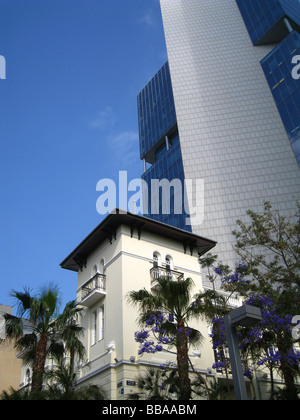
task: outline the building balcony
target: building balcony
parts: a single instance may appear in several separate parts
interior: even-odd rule
[[[172,270],[167,267],[153,266],[150,270],[151,288],[155,288],[159,287],[158,280],[160,277],[164,277],[169,279],[171,281],[178,281],[183,279],[185,275],[181,272],[176,271]]]
[[[99,300],[103,298],[106,294],[106,276],[102,274],[96,273],[93,277],[82,286],[79,292],[79,302],[81,305],[89,307],[95,304]]]

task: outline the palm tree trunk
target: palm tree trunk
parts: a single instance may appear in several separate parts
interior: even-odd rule
[[[42,390],[43,384],[43,377],[47,351],[47,341],[48,337],[46,333],[41,334],[41,335],[37,345],[36,354],[34,359],[33,370],[32,383],[31,392],[40,391]]]
[[[177,360],[179,380],[179,385],[180,393],[179,400],[189,400],[191,396],[191,385],[189,375],[189,370],[188,347],[188,342],[186,330],[183,321],[178,323],[178,331],[177,354]]]

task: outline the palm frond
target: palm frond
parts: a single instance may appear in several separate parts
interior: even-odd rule
[[[5,327],[6,337],[9,339],[13,339],[18,340],[23,334],[23,324],[22,319],[6,313],[3,316],[5,320]]]
[[[173,314],[177,321],[180,321],[183,317],[190,303],[190,296],[191,290],[194,284],[193,280],[190,278],[174,281],[170,281],[169,277],[162,277],[158,279],[160,290],[159,294],[162,300],[167,311]]]
[[[144,314],[148,312],[153,312],[157,311],[161,308],[163,301],[162,297],[159,295],[155,295],[149,292],[148,292],[145,288],[138,291],[132,291],[127,295],[127,299],[129,303],[130,303],[134,306],[138,306],[139,310],[141,314]]]
[[[17,309],[17,314],[20,318],[24,316],[30,310],[33,298],[31,295],[31,291],[28,287],[24,287],[24,291],[23,292],[19,292],[15,290],[10,291],[10,296],[15,299],[15,303],[14,305]]]

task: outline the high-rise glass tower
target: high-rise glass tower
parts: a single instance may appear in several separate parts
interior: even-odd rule
[[[160,0],[168,55],[168,61],[172,94],[175,106],[172,112],[174,125],[177,129],[180,153],[180,174],[187,179],[204,179],[204,223],[191,225],[192,232],[217,240],[216,251],[224,263],[233,263],[237,259],[233,249],[234,239],[231,232],[236,228],[236,220],[244,217],[247,209],[262,211],[264,201],[270,201],[276,209],[287,215],[293,214],[296,210],[296,201],[300,196],[299,141],[300,128],[299,99],[300,80],[294,77],[295,57],[299,56],[300,4],[297,0]],[[143,176],[145,180],[158,162],[150,161],[147,154],[153,148],[163,144],[164,134],[170,129],[166,126],[161,132],[160,145],[152,135],[157,129],[146,132],[141,125],[144,118],[139,111],[141,158],[153,165]],[[165,177],[171,165],[171,154],[165,154],[159,177]],[[157,106],[155,95],[148,93],[148,109]],[[153,117],[152,125],[159,125],[160,121]],[[167,104],[167,97],[160,97]],[[143,147],[147,142],[149,149]],[[166,218],[165,223],[172,222]],[[189,226],[180,225],[183,229]]]

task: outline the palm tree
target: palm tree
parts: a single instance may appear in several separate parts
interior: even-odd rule
[[[65,350],[69,350],[71,354],[71,361],[77,350],[80,357],[84,354],[83,347],[79,339],[82,329],[76,324],[76,317],[79,313],[81,309],[76,306],[75,302],[71,302],[67,304],[62,314],[59,316],[59,307],[60,303],[59,294],[59,290],[57,286],[51,285],[49,287],[43,288],[40,294],[35,296],[31,296],[29,289],[25,288],[23,292],[12,291],[11,295],[16,299],[18,308],[18,316],[5,315],[6,325],[6,332],[7,338],[11,338],[16,340],[15,346],[18,350],[23,352],[23,363],[32,364],[33,371],[31,389],[32,393],[41,391],[43,386],[43,381],[46,358],[51,355],[62,356]]]
[[[85,348],[83,344],[80,339],[84,332],[84,329],[78,325],[78,317],[83,309],[77,305],[75,300],[66,304],[66,305],[61,315],[59,315],[56,321],[57,331],[63,343],[63,348],[61,349],[61,353],[56,354],[56,359],[59,355],[62,357],[66,351],[69,355],[69,367],[70,375],[74,374],[75,369],[74,368],[75,360],[76,356],[80,361],[84,359],[86,353]]]
[[[133,394],[128,395],[127,399],[132,400],[172,400],[172,391],[174,391],[175,385],[174,386],[175,381],[178,385],[178,377],[176,374],[176,370],[170,370],[169,372],[165,369],[156,368],[152,366],[148,366],[146,370],[143,375],[139,376],[137,380],[137,387],[139,391]]]
[[[201,342],[202,335],[199,331],[189,327],[188,322],[192,319],[198,319],[205,316],[203,308],[199,303],[201,298],[206,294],[198,294],[196,297],[192,298],[191,294],[194,283],[191,278],[183,279],[172,281],[168,278],[161,277],[157,280],[159,285],[158,292],[149,292],[145,289],[130,292],[128,296],[129,302],[139,307],[139,324],[144,325],[149,316],[161,312],[168,314],[171,318],[173,322],[167,321],[164,322],[161,334],[170,335],[175,337],[175,344],[177,356],[177,365],[179,381],[179,399],[186,400],[190,399],[191,395],[191,384],[189,376],[189,366],[188,347],[191,342],[194,344]]]
[[[106,394],[102,389],[95,385],[89,385],[77,386],[77,376],[75,373],[71,373],[69,364],[67,364],[65,360],[59,359],[61,360],[57,360],[58,364],[55,368],[56,369],[45,372],[45,375],[51,382],[40,391],[36,391],[33,393],[29,393],[27,389],[14,390],[12,387],[9,391],[3,391],[0,395],[0,400],[106,400]]]
[[[54,384],[48,385],[44,392],[45,399],[52,400],[106,400],[106,393],[102,389],[95,385],[89,385],[77,386],[77,375],[72,370],[72,366],[67,364],[62,360],[60,360],[57,367],[53,370],[46,373],[47,377],[48,377],[54,381]]]

